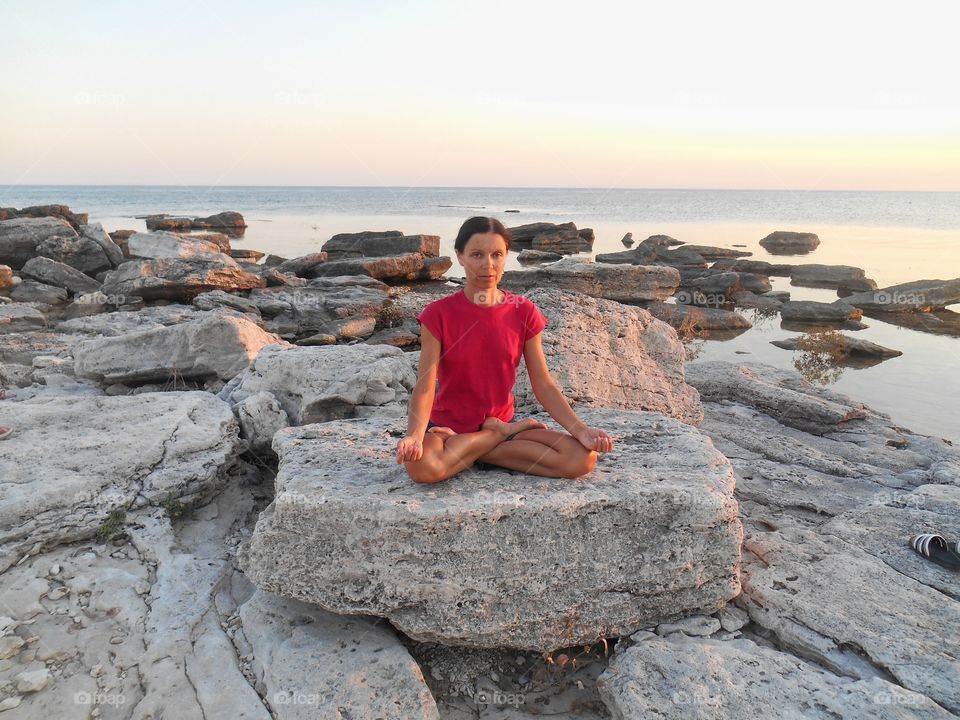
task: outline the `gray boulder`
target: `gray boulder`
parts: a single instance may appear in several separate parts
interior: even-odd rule
[[[768,716],[773,702],[778,717],[829,720],[844,718],[851,720],[893,720],[906,717],[935,719],[955,717],[926,696],[880,678],[858,679],[836,675],[813,663],[745,639],[729,640],[690,638],[682,634],[673,634],[666,638],[641,637],[627,649],[617,651],[598,681],[600,694],[614,718],[621,720],[656,716],[665,720],[688,720],[692,718],[756,718]]]
[[[24,332],[45,327],[47,323],[46,315],[39,310],[27,304],[18,302],[11,302],[7,303],[0,303],[0,334]]]
[[[740,314],[736,312],[717,308],[703,307],[681,303],[659,303],[648,303],[645,307],[654,317],[670,325],[676,329],[687,328],[694,332],[742,332],[752,327],[752,323]],[[690,293],[688,298],[693,300],[697,299],[696,293]],[[689,295],[684,295],[685,300]]]
[[[825,303],[813,301],[791,301],[782,304],[780,309],[781,317],[786,321],[841,323],[848,320],[859,320],[863,317],[861,310],[846,301],[837,301],[833,303]]]
[[[643,309],[566,291],[542,288],[524,294],[536,304],[549,320],[542,337],[542,347],[553,379],[576,408],[581,406],[654,411],[697,426],[703,418],[698,393],[684,381],[685,351],[674,330]],[[525,364],[520,364],[514,394],[518,415],[540,408],[532,390]]]
[[[70,223],[60,218],[46,217],[35,218],[24,217],[0,221],[0,262],[18,270],[29,260],[39,254],[38,247],[43,242],[45,248],[53,248],[60,242],[71,240],[76,242],[79,236]]]
[[[22,275],[44,283],[66,289],[72,294],[96,292],[102,285],[86,274],[66,264],[44,257],[37,256],[27,261],[21,270]]]
[[[207,317],[185,323],[112,337],[81,341],[74,345],[75,371],[78,377],[92,378],[105,383],[143,382],[159,380],[175,382],[182,378],[207,378],[212,376],[228,380],[247,367],[264,347],[270,345],[287,345],[277,336],[266,332],[248,320],[210,312]]]
[[[240,608],[243,634],[255,655],[251,668],[259,692],[267,699],[279,720],[348,717],[357,720],[439,720],[437,706],[417,664],[392,630],[374,618],[340,616],[304,603],[257,590]]]

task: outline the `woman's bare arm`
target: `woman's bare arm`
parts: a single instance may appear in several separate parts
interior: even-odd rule
[[[421,347],[418,371],[418,378],[408,403],[408,423],[407,436],[422,440],[426,431],[435,396],[436,388],[437,370],[441,352],[441,342],[423,325],[421,331]]]

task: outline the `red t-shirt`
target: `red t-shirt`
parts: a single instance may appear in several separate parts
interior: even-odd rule
[[[438,367],[438,389],[429,419],[439,426],[448,426],[457,433],[476,432],[486,417],[495,416],[509,423],[514,417],[513,387],[516,381],[516,373],[526,341],[540,333],[549,322],[536,305],[525,297],[504,290],[504,301],[497,306],[487,307],[475,304],[460,290],[426,306],[416,319],[441,341],[441,355]]]

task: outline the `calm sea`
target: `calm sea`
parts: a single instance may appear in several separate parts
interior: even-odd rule
[[[881,287],[911,280],[960,277],[960,193],[904,192],[505,188],[57,186],[0,186],[0,208],[61,202],[101,223],[109,230],[146,228],[135,216],[155,213],[206,215],[225,210],[241,211],[249,226],[244,238],[234,242],[236,247],[254,248],[288,257],[315,251],[334,233],[367,230],[393,230],[440,235],[443,253],[453,256],[452,243],[460,224],[473,214],[494,215],[510,226],[537,221],[572,222],[596,230],[595,253],[622,250],[621,238],[630,231],[636,241],[660,232],[691,243],[744,247],[757,259],[775,260],[757,242],[775,229],[818,233],[822,245],[808,256],[777,258],[779,262],[845,264],[862,267]],[[956,410],[960,396],[960,338],[908,330],[879,319],[865,318],[868,327],[856,336],[901,350],[904,355],[867,368],[846,368],[830,382],[833,388],[892,416],[898,425],[960,442],[960,415]],[[754,328],[730,340],[707,342],[693,363],[713,359],[762,362],[793,368],[795,353],[770,345],[770,341],[799,335],[780,328],[779,318],[756,318]],[[835,300],[834,291],[793,287],[788,278],[771,278],[774,288],[790,290],[794,299]],[[450,276],[462,275],[455,261]],[[512,254],[509,267],[519,267]]]

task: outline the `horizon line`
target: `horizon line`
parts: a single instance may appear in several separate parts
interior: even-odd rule
[[[288,189],[464,189],[487,190],[612,190],[718,192],[787,192],[792,193],[843,192],[896,193],[937,193],[958,194],[960,190],[872,189],[856,188],[759,188],[749,187],[727,188],[695,187],[662,187],[598,186],[536,186],[532,185],[500,186],[466,185],[270,185],[249,184],[229,185],[211,185],[203,183],[194,185],[137,183],[117,184],[112,183],[100,184],[19,183],[5,186],[0,182],[0,193],[6,193],[15,188],[147,188],[187,189],[206,188],[265,188]]]

